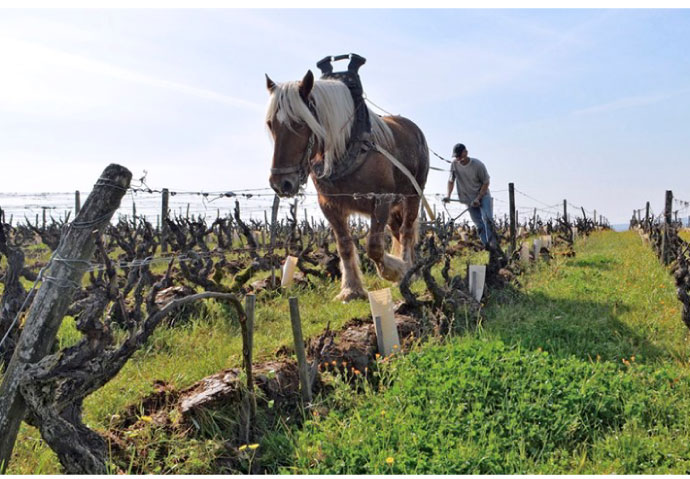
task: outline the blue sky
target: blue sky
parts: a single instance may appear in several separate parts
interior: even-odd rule
[[[454,143],[461,142],[490,169],[497,213],[504,211],[507,183],[550,205],[567,200],[603,213],[614,223],[623,222],[648,199],[657,213],[661,208],[665,189],[672,189],[680,199],[690,200],[690,10],[512,10],[266,9],[258,10],[0,10],[0,191],[86,191],[109,162],[124,164],[140,177],[147,170],[149,186],[211,191],[267,187],[272,146],[262,121],[268,97],[263,76],[266,72],[276,81],[296,80],[325,55],[356,52],[369,59],[360,72],[368,98],[389,111],[409,117],[424,130],[430,147],[447,158]],[[431,193],[445,192],[447,174],[432,171],[426,190]],[[518,206],[542,206],[519,194]],[[432,156],[433,166],[446,166]]]

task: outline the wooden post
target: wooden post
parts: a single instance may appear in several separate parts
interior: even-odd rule
[[[81,191],[77,190],[75,192],[75,217],[77,216],[80,211],[81,207],[80,196],[80,192]]]
[[[101,234],[120,204],[121,200],[130,184],[132,173],[121,165],[111,164],[102,173],[79,214],[70,225],[49,263],[41,286],[38,290],[27,314],[24,327],[4,376],[0,391],[0,472],[5,472],[10,458],[18,430],[27,409],[19,389],[26,367],[41,360],[51,349],[63,318],[72,300],[73,294],[80,286],[82,278],[96,247],[92,232],[96,230]],[[54,261],[57,256],[63,261]]]
[[[563,201],[563,218],[566,225],[567,225],[568,221],[567,210],[567,201],[565,198]]]
[[[667,190],[665,196],[664,225],[662,239],[662,262],[667,265],[672,261],[670,248],[669,247],[669,230],[672,219],[672,208],[673,194],[671,190]]]
[[[167,188],[163,188],[162,193],[161,223],[161,251],[165,253],[168,251],[168,245],[167,241],[168,227],[167,222],[169,211],[168,202],[169,204],[169,191]]]
[[[596,227],[597,224],[597,214],[596,210],[597,209],[593,210],[593,220]]]
[[[509,186],[509,197],[510,219],[510,253],[511,256],[516,249],[516,218],[515,201],[514,188],[514,183],[510,182],[508,186]]]
[[[650,219],[650,203],[648,200],[646,203],[646,208],[645,223],[647,229],[649,227]]]
[[[536,226],[537,210],[538,209],[534,208],[533,213],[533,226],[536,233]]]
[[[186,219],[189,219],[189,215],[190,205],[191,204],[187,203],[186,208]]]
[[[272,208],[270,229],[270,241],[269,252],[272,256],[275,246],[276,226],[280,200],[280,197],[276,194],[274,197]],[[275,289],[275,268],[272,262],[271,271],[271,287]]]
[[[47,224],[46,215],[47,207],[43,207],[42,210],[42,228],[45,229]]]
[[[297,297],[289,297],[290,316],[292,327],[294,341],[295,351],[297,357],[298,367],[302,398],[305,403],[310,403],[312,400],[311,387],[309,379],[308,367],[306,357],[306,353],[302,333],[301,322]]]
[[[247,294],[245,298],[245,306],[246,322],[243,341],[243,352],[245,369],[247,377],[247,382],[249,410],[247,429],[245,439],[248,444],[251,439],[252,433],[251,433],[256,417],[256,399],[254,393],[253,366],[252,367],[254,322],[255,314],[255,302],[256,298],[254,294]]]
[[[133,200],[132,205],[133,222],[137,223],[136,222],[137,217],[136,208],[136,204]]]

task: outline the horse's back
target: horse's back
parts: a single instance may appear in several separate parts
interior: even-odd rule
[[[420,128],[412,121],[407,118],[400,116],[386,116],[382,118],[386,125],[390,128],[394,138],[395,144],[391,153],[406,166],[415,177],[419,184],[423,189],[426,182],[429,168],[429,155],[427,143],[424,135]]]

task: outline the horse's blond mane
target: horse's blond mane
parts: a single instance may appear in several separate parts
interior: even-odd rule
[[[354,119],[354,103],[347,87],[341,82],[337,80],[316,80],[314,84],[310,97],[316,113],[316,118],[302,99],[299,92],[299,82],[289,82],[276,85],[271,96],[266,116],[267,120],[280,122],[290,128],[292,124],[302,122],[306,124],[315,135],[318,142],[324,146],[324,176],[329,175],[333,170],[337,161],[345,155]],[[374,141],[387,149],[393,144],[392,132],[379,116],[369,110]]]

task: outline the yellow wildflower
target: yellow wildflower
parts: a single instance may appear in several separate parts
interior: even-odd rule
[[[257,443],[255,443],[248,446],[248,448],[252,450],[256,450],[259,446],[259,444]]]
[[[245,444],[241,446],[237,449],[241,452],[245,451],[247,448],[248,447],[247,444]]]
[[[387,457],[385,461],[387,463],[385,464],[392,465],[394,462],[394,458],[389,456],[390,457]]]
[[[153,420],[151,416],[149,416],[145,415],[140,417],[141,420],[147,423],[151,423]]]

